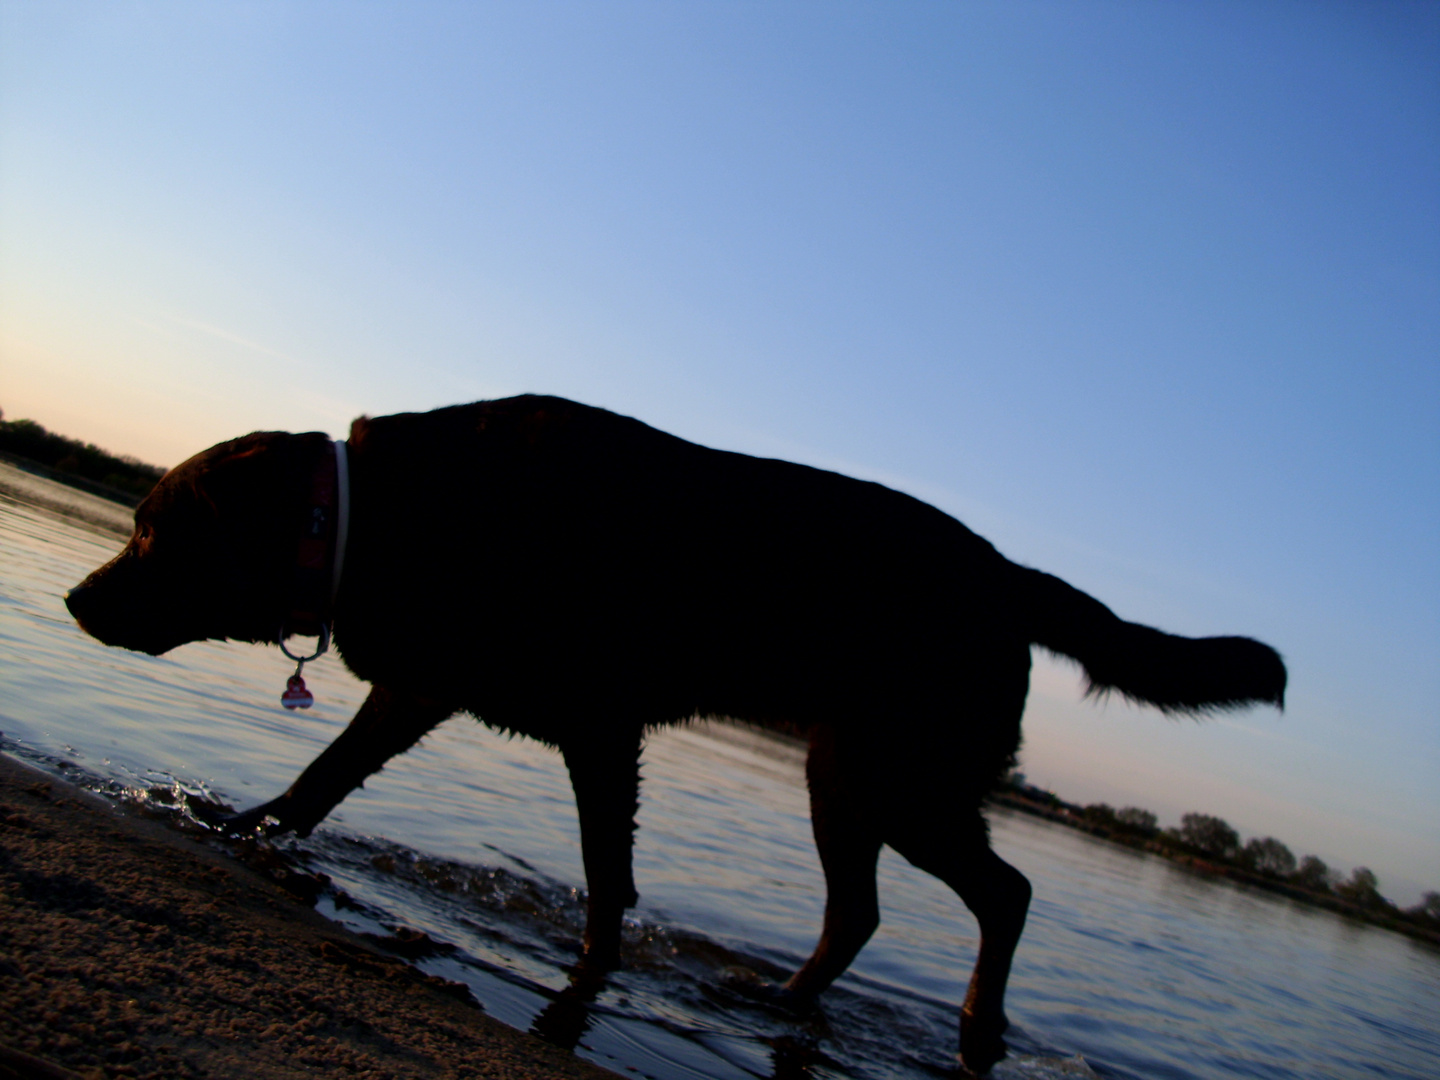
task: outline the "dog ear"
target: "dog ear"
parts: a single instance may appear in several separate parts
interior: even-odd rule
[[[267,481],[276,464],[275,443],[284,433],[258,432],[213,447],[202,455],[201,467],[196,470],[194,487],[199,495],[217,509],[231,503],[237,498],[244,499],[267,486]]]
[[[297,512],[311,481],[314,453],[307,453],[307,443],[325,436],[301,436],[283,432],[256,432],[211,448],[195,458],[189,478],[195,497],[215,514],[216,518],[234,522],[248,529],[268,523],[278,524],[292,512]]]

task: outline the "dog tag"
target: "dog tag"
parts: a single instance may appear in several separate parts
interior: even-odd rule
[[[281,704],[288,709],[309,709],[314,703],[314,697],[308,690],[302,677],[298,673],[287,679],[287,686],[281,697]]]

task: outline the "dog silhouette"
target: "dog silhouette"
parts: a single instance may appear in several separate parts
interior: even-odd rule
[[[982,941],[959,1021],[963,1064],[982,1074],[1005,1054],[1003,993],[1032,892],[1025,877],[991,851],[980,805],[1017,750],[1034,644],[1080,662],[1092,688],[1181,713],[1282,702],[1287,673],[1274,649],[1244,637],[1188,639],[1120,620],[1104,605],[1053,576],[1009,562],[993,546],[941,511],[886,487],[795,464],[703,448],[613,413],[552,397],[524,396],[357,421],[339,449],[323,434],[256,433],[209,449],[170,471],[137,510],[135,534],[123,551],[66,596],[80,626],[103,642],[155,654],[198,639],[272,641],[289,633],[330,633],[346,665],[373,689],[347,728],[280,797],[227,820],[231,829],[307,834],[362,781],[457,711],[559,748],[573,780],[589,894],[582,966],[590,978],[618,964],[622,911],[638,902],[631,869],[641,742],[645,730],[699,716],[735,719],[809,739],[808,777],[814,834],[829,891],[820,943],[783,992],[812,999],[842,973],[878,925],[875,870],[882,844],[948,884],[977,918]]]

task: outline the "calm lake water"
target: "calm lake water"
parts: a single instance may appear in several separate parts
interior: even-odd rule
[[[800,750],[744,728],[702,725],[656,734],[646,746],[635,877],[643,899],[627,929],[626,968],[589,1004],[563,994],[583,923],[583,879],[573,803],[559,755],[526,740],[503,737],[458,716],[348,799],[310,841],[281,845],[343,890],[321,900],[320,910],[360,930],[419,928],[455,950],[421,962],[426,970],[466,983],[494,1017],[567,1043],[597,1063],[662,1080],[702,1077],[929,1077],[952,1069],[958,1006],[977,943],[974,922],[950,891],[887,851],[880,861],[882,929],[815,1011],[795,1016],[766,1007],[746,991],[759,980],[795,969],[812,948],[823,910],[823,883],[811,840]],[[997,1067],[996,1077],[1087,1075],[1076,1054],[1098,1075],[1149,1079],[1440,1077],[1440,950],[1224,882],[1018,814],[994,812],[994,845],[1032,879],[1036,894],[1008,997],[1015,1060]],[[345,725],[365,690],[330,656],[305,670],[318,705],[297,716],[277,704],[291,667],[274,648],[195,643],[158,659],[104,647],[78,631],[60,601],[65,590],[122,546],[127,511],[0,464],[0,750],[119,798],[180,789],[245,807],[278,794]]]

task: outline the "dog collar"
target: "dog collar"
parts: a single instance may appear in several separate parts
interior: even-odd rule
[[[280,701],[288,709],[309,709],[315,702],[302,677],[303,665],[322,656],[329,648],[334,605],[341,579],[348,538],[349,512],[349,477],[347,444],[341,440],[333,441],[333,453],[324,457],[312,475],[311,489],[296,557],[294,600],[289,614],[282,622],[276,639],[283,654],[298,663],[294,674],[288,680]],[[296,656],[286,647],[286,639],[292,633],[315,634],[319,637],[315,652],[308,656]]]
[[[310,491],[297,547],[291,605],[280,632],[281,641],[291,634],[320,634],[333,619],[333,608],[341,580],[348,539],[350,490],[347,445],[343,440],[334,440],[331,454],[324,455],[312,475]]]
[[[350,496],[347,441],[334,440],[334,455],[337,478],[337,524],[332,567],[331,592],[330,598],[332,610],[341,580],[348,539]]]

